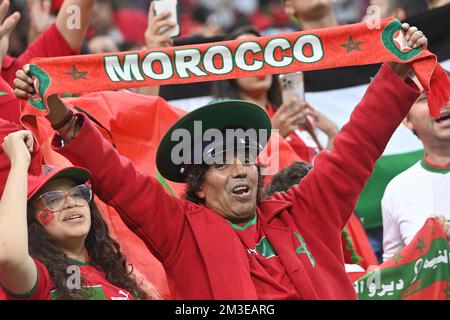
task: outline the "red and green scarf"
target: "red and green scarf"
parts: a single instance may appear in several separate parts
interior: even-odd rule
[[[424,226],[409,244],[384,263],[377,267],[354,283],[359,299],[367,300],[406,299],[427,299],[450,300],[450,247],[447,239],[442,229],[436,219],[429,218],[426,222]]]
[[[284,73],[302,70],[312,70],[387,62],[412,63],[412,67],[426,92],[431,116],[438,117],[440,108],[449,100],[450,81],[447,75],[437,62],[436,56],[428,51],[421,48],[412,49],[407,47],[399,21],[390,18],[382,21],[379,29],[371,29],[364,23],[257,38],[249,40],[237,40],[204,44],[117,53],[38,59],[32,60],[31,73],[37,80],[38,95],[29,102],[36,108],[28,115],[44,115],[48,112],[43,102],[50,94],[81,93],[156,85],[177,84]]]

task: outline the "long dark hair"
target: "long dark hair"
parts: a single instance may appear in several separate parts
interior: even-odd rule
[[[93,199],[89,204],[91,215],[91,228],[84,243],[92,265],[105,273],[106,280],[120,288],[127,290],[138,299],[146,299],[147,295],[138,285],[135,278],[131,274],[133,270],[131,265],[127,263],[118,243],[110,235],[108,227]],[[43,227],[34,217],[34,209],[31,204],[28,209],[28,242],[30,255],[45,265],[53,281],[56,292],[56,299],[61,300],[85,300],[89,298],[89,291],[85,289],[69,289],[66,284],[68,276],[67,270],[69,266],[73,265],[74,261],[67,257],[65,253],[53,242]],[[88,284],[86,280],[82,278],[81,281],[82,286]]]
[[[212,93],[215,98],[220,100],[227,99],[242,99],[240,92],[240,89],[235,79],[226,79],[228,80],[216,81],[212,84]],[[277,75],[273,74],[272,77],[272,83],[267,93],[268,101],[274,109],[278,109],[281,104],[281,93]],[[260,37],[261,35],[256,29],[251,26],[243,26],[236,29],[227,35],[224,40],[233,40],[242,35],[247,34],[251,34]]]

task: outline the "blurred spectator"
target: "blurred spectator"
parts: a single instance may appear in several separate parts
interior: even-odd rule
[[[118,46],[123,40],[123,36],[119,29],[118,29],[116,25],[114,13],[117,8],[117,5],[115,1],[107,0],[96,0],[96,3],[94,7],[94,10],[91,21],[91,25],[93,28],[94,36],[101,35],[110,37],[113,42]]]
[[[334,7],[334,13],[338,24],[346,24],[360,22],[362,2],[364,1],[358,0],[336,0],[336,3]]]
[[[370,4],[379,7],[380,11],[381,18],[386,18],[392,16],[398,20],[403,21],[407,19],[420,14],[424,12],[428,11],[428,0],[371,0]]]
[[[271,35],[275,34],[280,33],[290,32],[298,29],[298,26],[293,24],[288,18],[284,12],[284,9],[280,1],[272,1],[268,0],[266,1],[260,1],[260,9],[254,12],[250,17],[250,21],[252,26],[253,26],[264,35]]]
[[[188,11],[187,10],[180,15],[180,24],[182,32],[181,36],[192,35],[199,35],[207,38],[210,37],[214,37],[219,35],[222,33],[222,29],[220,25],[216,23],[211,19],[212,11],[206,7],[200,5],[195,7]]]
[[[136,43],[143,46],[145,42],[144,35],[147,25],[147,10],[144,11],[131,8],[121,8],[116,11],[114,15],[116,26],[121,33],[123,42],[132,42]]]
[[[98,35],[100,36],[96,36],[89,41],[88,46],[89,53],[94,54],[103,53],[114,52],[118,52],[119,48],[116,43],[114,43],[110,37],[106,36],[102,36]]]
[[[338,24],[333,12],[333,8],[334,0],[283,0],[285,13],[290,17],[296,18],[302,30],[317,29],[319,28],[332,27]]]
[[[450,4],[450,0],[429,0],[429,5],[430,9],[433,9]]]
[[[270,185],[266,193],[267,197],[275,193],[282,192],[286,192],[293,186],[300,183],[300,182],[308,173],[312,168],[310,164],[303,162],[294,162],[294,163],[280,171],[275,175],[273,177]]]
[[[0,117],[12,122],[19,123],[19,103],[11,88],[15,77],[16,71],[21,68],[34,57],[48,57],[70,55],[78,54],[82,44],[87,30],[88,23],[92,10],[94,4],[94,0],[66,0],[54,24],[44,32],[32,43],[27,47],[26,51],[16,58],[7,54],[10,41],[9,38],[12,32],[18,23],[20,18],[20,13],[16,12],[8,16],[7,13],[9,9],[9,1],[3,1],[0,5],[0,27],[2,31],[0,39],[0,56],[1,66],[0,89]],[[74,3],[80,6],[81,12],[80,22],[81,28],[73,30],[67,25],[67,21],[70,14],[66,8]]]
[[[28,43],[32,43],[42,32],[49,28],[54,19],[51,15],[51,0],[45,0],[43,1],[39,0],[27,0],[27,11],[29,19]]]
[[[386,189],[382,200],[383,234],[383,244],[384,250],[383,259],[386,260],[400,250],[411,241],[429,217],[435,214],[441,214],[450,220],[450,202],[448,198],[450,191],[450,106],[449,102],[441,111],[440,119],[430,119],[426,95],[416,77],[415,82],[422,90],[421,96],[417,99],[403,123],[409,129],[420,139],[425,150],[424,158],[414,165],[391,180]]]

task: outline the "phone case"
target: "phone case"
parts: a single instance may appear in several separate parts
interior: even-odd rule
[[[295,96],[299,101],[305,101],[304,83],[304,79],[303,72],[294,72],[292,73],[280,74],[279,77],[282,99],[283,103],[290,103]],[[297,124],[303,124],[306,122],[306,118],[298,120]]]
[[[283,103],[287,103],[291,101],[295,96],[301,101],[305,101],[304,92],[304,81],[303,72],[293,72],[295,73],[280,74],[279,77],[280,84],[282,95],[282,99]]]
[[[171,12],[169,19],[176,24],[176,26],[172,28],[165,28],[161,30],[159,34],[174,37],[178,36],[180,33],[180,27],[178,23],[177,8],[177,0],[155,0],[154,3],[154,9],[156,14],[159,14],[167,10]]]

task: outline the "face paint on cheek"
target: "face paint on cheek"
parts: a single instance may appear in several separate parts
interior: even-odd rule
[[[52,212],[49,208],[45,209],[39,213],[39,218],[43,225],[46,226],[55,218],[53,211]]]

